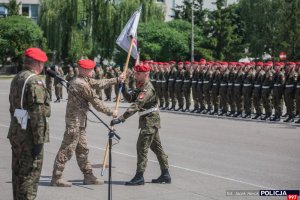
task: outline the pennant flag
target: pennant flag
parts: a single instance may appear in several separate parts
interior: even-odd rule
[[[137,59],[138,55],[137,44],[137,39],[136,37],[137,33],[137,29],[140,17],[142,7],[140,5],[140,7],[132,16],[129,20],[126,25],[117,39],[116,43],[124,50],[127,52],[129,51],[131,40],[131,38],[134,39],[131,55],[134,59]]]

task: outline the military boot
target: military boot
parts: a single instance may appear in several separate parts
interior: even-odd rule
[[[300,119],[299,119],[296,121],[294,122],[298,124],[300,123]]]
[[[84,174],[84,178],[83,183],[85,185],[100,185],[104,184],[104,181],[99,179],[96,177],[91,173],[89,174]]]
[[[180,111],[184,108],[182,107],[180,107],[175,110],[176,111]]]
[[[262,116],[260,114],[256,114],[252,119],[257,119]]]
[[[171,177],[169,173],[168,169],[164,169],[166,170],[162,170],[162,172],[160,176],[156,179],[152,179],[152,183],[166,183],[170,184],[171,182]]]
[[[50,182],[51,186],[62,187],[71,187],[72,185],[72,183],[65,180],[61,178],[62,177],[56,178],[52,177],[51,184]]]
[[[125,185],[130,186],[140,185],[144,185],[145,182],[144,181],[143,172],[137,172],[133,178],[133,179],[128,182],[125,183]]]
[[[294,118],[292,117],[288,117],[287,119],[282,122],[294,122]]]

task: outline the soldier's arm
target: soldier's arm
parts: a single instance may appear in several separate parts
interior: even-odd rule
[[[87,85],[83,85],[81,86],[83,87],[78,90],[82,95],[85,100],[91,103],[94,108],[99,112],[101,112],[109,116],[112,116],[113,113],[110,108],[109,108],[103,104],[103,103],[96,94],[94,89],[90,87]]]
[[[118,78],[113,78],[109,79],[102,79],[98,80],[94,79],[90,79],[88,80],[90,85],[95,89],[103,89],[107,88],[112,85],[114,85],[118,83]]]
[[[132,103],[134,100],[135,102],[135,100],[137,96],[136,97],[137,93],[136,90],[134,90],[129,93],[128,90],[128,84],[124,84],[123,86],[124,88],[122,90],[123,97],[125,98],[127,102]]]
[[[28,113],[30,118],[29,123],[27,126],[30,126],[32,131],[33,139],[33,143],[36,144],[42,144],[48,142],[49,142],[49,134],[48,123],[47,118],[50,117],[51,112],[48,94],[41,80],[33,78],[28,84],[28,86],[26,96],[27,101],[28,105]]]
[[[119,117],[119,119],[123,122],[128,118],[135,114],[137,112],[141,109],[142,109],[144,105],[153,95],[153,91],[152,90],[148,90],[150,91],[140,92],[134,103],[130,105],[128,109],[126,110],[124,114]]]

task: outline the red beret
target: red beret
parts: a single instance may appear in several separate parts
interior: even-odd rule
[[[287,65],[295,65],[295,62],[287,62]]]
[[[185,65],[190,65],[191,63],[192,62],[186,61],[185,60]]]
[[[183,65],[183,62],[181,61],[177,64],[179,65]]]
[[[258,62],[257,61],[256,66],[263,66],[265,64],[262,62]]]
[[[80,67],[84,69],[93,69],[95,67],[96,63],[94,61],[90,60],[80,60],[77,62]]]
[[[134,68],[135,71],[138,72],[149,72],[151,70],[150,66],[146,65],[135,65]]]
[[[25,55],[25,56],[29,57],[37,61],[42,62],[46,62],[48,59],[46,53],[41,50],[42,49],[36,48],[28,48],[27,50],[26,48]]]
[[[206,64],[206,60],[204,59],[200,59],[199,63],[200,61],[200,64]]]
[[[264,64],[265,67],[269,67],[273,66],[273,63],[269,62],[265,63]]]
[[[173,61],[168,62],[171,64],[175,64],[177,62]]]

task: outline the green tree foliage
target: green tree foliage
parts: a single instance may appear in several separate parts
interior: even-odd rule
[[[8,16],[15,16],[19,15],[19,11],[21,3],[22,2],[17,2],[17,0],[9,0],[8,4],[5,6],[8,10]]]
[[[10,58],[14,62],[18,64],[22,63],[22,57],[26,48],[31,47],[39,47],[45,50],[46,48],[46,41],[41,30],[39,26],[30,19],[20,16],[11,16],[0,20],[0,56],[4,61]]]

